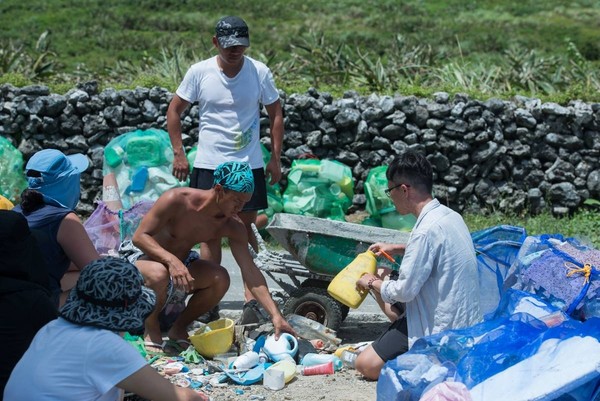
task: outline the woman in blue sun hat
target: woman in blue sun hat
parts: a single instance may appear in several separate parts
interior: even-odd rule
[[[81,221],[74,211],[80,196],[80,176],[89,166],[88,158],[82,154],[66,155],[55,149],[44,149],[34,154],[27,163],[25,171],[29,187],[21,194],[21,203],[12,209],[25,217],[37,240],[44,256],[50,280],[50,287],[53,299],[57,307],[63,304],[69,291],[73,286],[83,266],[100,257],[83,226]]]
[[[25,401],[54,400],[70,401],[89,400],[122,400],[125,391],[134,393],[141,397],[157,401],[178,400],[205,401],[209,399],[205,394],[171,384],[149,365],[139,352],[122,338],[126,332],[135,332],[141,329],[147,316],[153,311],[156,298],[153,291],[143,286],[143,278],[135,266],[123,259],[107,257],[92,262],[84,268],[74,289],[69,295],[65,304],[60,311],[60,317],[41,328],[25,353],[12,372],[5,389],[4,399]]]

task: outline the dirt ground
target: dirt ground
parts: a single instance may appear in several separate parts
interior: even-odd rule
[[[235,385],[230,382],[221,386],[206,386],[201,389],[214,401],[252,400],[261,401],[311,401],[326,400],[357,401],[376,400],[376,382],[366,380],[353,369],[344,368],[331,375],[322,375],[306,376],[298,375],[281,390],[273,391],[264,387],[261,382],[248,386]],[[363,313],[350,313],[337,332],[337,337],[343,340],[341,346],[374,340],[389,324],[383,314]],[[227,317],[235,319],[239,316],[239,311],[227,311],[221,310],[221,317]],[[126,401],[145,401],[137,397],[131,395],[126,397]]]

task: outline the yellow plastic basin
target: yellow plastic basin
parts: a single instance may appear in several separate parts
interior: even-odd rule
[[[207,358],[212,358],[217,355],[226,352],[230,349],[233,342],[234,334],[234,321],[227,318],[222,318],[207,324],[211,331],[195,334],[189,337],[192,344],[198,352],[198,353]]]

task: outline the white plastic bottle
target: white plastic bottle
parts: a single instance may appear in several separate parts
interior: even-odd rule
[[[258,365],[259,361],[259,354],[253,351],[249,351],[237,357],[232,364],[232,369],[248,369],[252,368],[257,365]]]

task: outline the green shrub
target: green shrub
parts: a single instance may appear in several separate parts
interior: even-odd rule
[[[32,84],[32,81],[27,77],[21,73],[13,72],[8,72],[0,75],[0,84],[10,84],[16,87],[22,87],[27,86]]]

